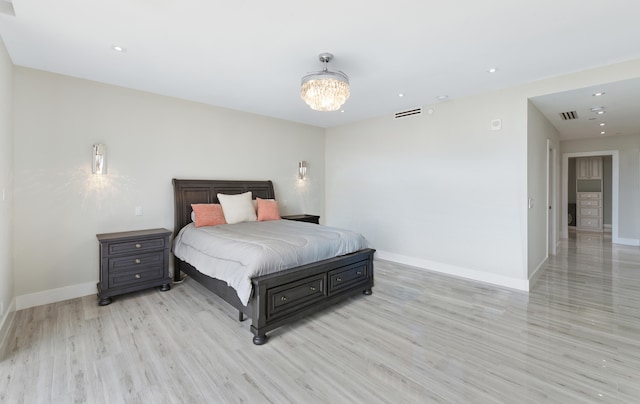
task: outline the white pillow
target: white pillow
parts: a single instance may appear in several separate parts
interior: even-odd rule
[[[257,219],[256,212],[252,202],[252,192],[249,191],[242,194],[231,195],[217,194],[218,199],[222,207],[225,219],[228,224],[240,223],[241,222],[256,221]]]

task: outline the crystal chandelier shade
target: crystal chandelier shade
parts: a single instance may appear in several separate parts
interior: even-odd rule
[[[332,72],[327,69],[327,64],[334,56],[326,52],[319,55],[320,61],[324,63],[324,70],[307,75],[302,78],[301,95],[302,99],[314,110],[321,111],[336,111],[346,102],[350,95],[349,79],[347,75],[342,72]]]

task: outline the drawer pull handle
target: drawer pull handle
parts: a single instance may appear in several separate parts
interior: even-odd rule
[[[143,246],[140,244],[136,244],[135,246],[136,248],[140,248]]]
[[[316,288],[314,286],[310,286],[310,290],[312,291],[316,291]]]
[[[139,259],[135,259],[135,263],[138,264],[142,263],[141,262],[141,260]]]
[[[282,296],[281,299],[281,301],[286,302],[284,301],[288,301],[287,300],[286,296]]]
[[[356,275],[357,274],[358,275],[362,275],[363,274],[362,271],[357,271]]]
[[[141,277],[141,275],[139,274],[135,274],[135,276],[134,276],[136,279],[140,279]]]
[[[343,280],[339,277],[337,278],[336,279],[337,282],[341,282]]]

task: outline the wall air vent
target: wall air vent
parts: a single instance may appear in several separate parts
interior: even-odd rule
[[[418,115],[422,114],[422,108],[414,108],[416,109],[412,109],[395,113],[394,118],[395,119],[403,118],[411,116]]]
[[[573,120],[578,119],[578,115],[576,111],[571,111],[567,112],[563,112],[559,114],[562,120]]]

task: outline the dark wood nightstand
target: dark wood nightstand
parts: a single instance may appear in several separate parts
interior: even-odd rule
[[[293,215],[281,216],[282,219],[298,221],[307,222],[318,224],[319,224],[319,222],[320,216],[305,214],[299,214],[297,215]]]
[[[100,234],[95,235],[100,243],[100,281],[97,285],[100,307],[112,303],[112,296],[118,295],[152,287],[161,286],[161,291],[169,291],[171,281],[168,268],[170,247],[169,238],[171,232],[165,228],[114,233]]]

